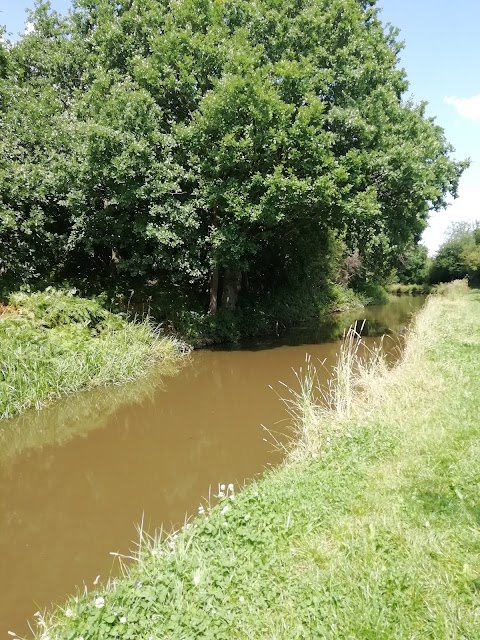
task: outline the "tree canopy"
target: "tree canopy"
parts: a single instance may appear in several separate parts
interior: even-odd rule
[[[408,83],[397,59],[401,47],[395,30],[381,23],[374,0],[75,0],[67,17],[52,11],[48,2],[38,2],[29,19],[35,29],[16,43],[3,45],[0,51],[0,229],[2,278],[15,283],[78,278],[102,283],[147,281],[188,293],[200,309],[234,308],[239,300],[254,304],[286,289],[314,292],[334,280],[344,258],[359,254],[365,279],[384,279],[406,248],[417,241],[426,225],[429,210],[442,208],[449,193],[455,196],[464,163],[456,161],[440,127],[425,115],[425,105],[407,99]]]

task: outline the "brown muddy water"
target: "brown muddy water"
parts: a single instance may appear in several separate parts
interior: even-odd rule
[[[157,374],[131,385],[76,394],[38,413],[33,411],[0,425],[0,638],[8,638],[9,630],[25,636],[33,614],[85,586],[91,589],[98,574],[103,581],[118,570],[118,562],[109,552],[129,553],[138,537],[135,525],[143,519],[148,528],[178,526],[197,511],[200,501],[221,483],[241,484],[282,460],[263,425],[272,431],[287,435],[289,425],[285,408],[270,386],[285,395],[278,380],[295,387],[294,372],[304,364],[306,352],[332,366],[343,329],[356,319],[348,314],[320,327],[305,327],[273,342],[242,345],[242,349],[195,352],[176,376],[160,378]],[[364,328],[367,336],[391,333],[384,345],[392,350],[392,360],[398,353],[398,331],[424,303],[423,297],[401,297],[382,307],[370,307],[357,315],[368,320]]]

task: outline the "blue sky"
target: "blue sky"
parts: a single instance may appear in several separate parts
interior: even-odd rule
[[[480,39],[479,35],[480,15],[480,0],[458,0],[451,2],[436,0],[378,0],[378,7],[382,9],[381,17],[384,22],[390,22],[401,30],[401,38],[406,45],[401,55],[401,64],[406,69],[410,84],[410,92],[416,101],[426,100],[429,104],[427,111],[445,129],[446,137],[456,149],[456,158],[472,158],[472,167],[465,172],[460,185],[460,197],[445,211],[431,215],[430,224],[423,238],[431,253],[437,249],[450,222],[455,221],[480,219]],[[25,29],[26,14],[25,9],[33,4],[33,0],[0,0],[0,20],[14,36]],[[70,0],[51,0],[52,7],[62,12],[66,11],[70,5]]]
[[[0,0],[0,24],[7,27],[7,31],[11,33],[15,36],[19,33],[23,32],[25,28],[25,23],[27,18],[26,9],[34,7],[34,0]],[[51,0],[51,7],[65,14],[71,4],[70,0]]]
[[[480,21],[480,0],[458,0],[451,2],[436,0],[379,0],[378,5],[382,10],[381,17],[384,22],[390,22],[401,30],[401,39],[406,43],[401,55],[401,65],[406,69],[410,84],[410,91],[416,101],[426,100],[429,104],[427,114],[435,117],[438,124],[444,128],[447,139],[456,149],[456,157],[460,159],[471,157],[472,164],[462,177],[458,197],[446,211],[431,214],[429,227],[424,235],[424,241],[432,253],[437,249],[449,224],[454,221],[471,220],[480,220],[480,41],[479,33]]]

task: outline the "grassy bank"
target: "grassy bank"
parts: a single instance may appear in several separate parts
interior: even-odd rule
[[[49,401],[80,389],[102,385],[123,383],[141,376],[157,361],[170,362],[178,358],[185,349],[183,344],[162,336],[147,320],[140,322],[129,322],[120,316],[107,311],[97,301],[84,299],[71,294],[54,290],[48,290],[43,293],[12,295],[0,318],[0,418],[9,418],[31,407],[39,408]]]
[[[362,364],[355,335],[338,363],[336,384],[324,391],[329,409],[315,405],[315,374],[311,367],[299,394],[291,396],[296,446],[289,452],[289,463],[234,496],[230,486],[219,488],[218,506],[203,505],[192,525],[160,542],[141,536],[136,560],[122,578],[96,592],[84,593],[39,621],[38,637],[54,639],[164,638],[265,639],[319,638],[338,639],[477,639],[480,626],[480,506],[478,495],[480,445],[478,367],[480,356],[480,295],[459,284],[430,299],[409,336],[402,362],[390,372],[379,357]]]
[[[400,283],[388,285],[386,288],[388,292],[394,295],[427,295],[432,292],[436,288],[432,285],[426,284],[398,284]]]

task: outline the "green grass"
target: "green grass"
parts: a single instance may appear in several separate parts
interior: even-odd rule
[[[72,294],[51,289],[43,293],[12,295],[10,301],[9,313],[0,318],[0,418],[9,418],[31,407],[40,408],[47,402],[77,390],[101,385],[125,383],[144,374],[155,361],[173,361],[186,349],[181,343],[163,336],[150,323],[148,319],[141,322],[128,322],[123,318],[107,311],[96,301],[79,298]]]
[[[434,286],[427,284],[402,284],[398,283],[389,285],[386,288],[388,292],[394,295],[426,295],[432,292],[435,288]]]
[[[96,592],[84,593],[39,619],[38,638],[100,640],[115,638],[144,639],[292,639],[385,640],[400,639],[477,640],[480,636],[480,394],[478,384],[480,353],[480,294],[458,284],[431,298],[409,335],[402,362],[392,370],[380,365],[362,372],[358,352],[345,352],[337,367],[345,380],[344,363],[352,359],[351,380],[331,400],[330,411],[312,406],[314,383],[300,396],[305,410],[296,416],[296,429],[318,429],[301,452],[292,448],[287,464],[232,497],[232,488],[219,489],[218,505],[203,505],[202,513],[178,534],[151,540],[141,532],[135,560],[122,576]]]

